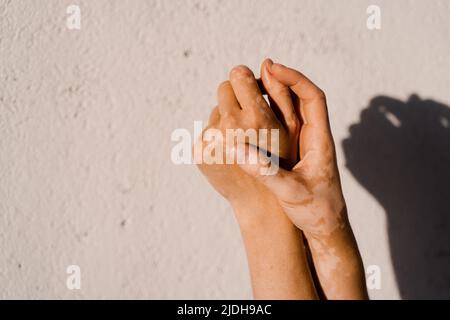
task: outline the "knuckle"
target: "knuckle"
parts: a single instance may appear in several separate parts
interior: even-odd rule
[[[300,124],[300,123],[297,117],[295,116],[290,116],[286,118],[286,123],[287,127],[293,131],[295,131],[299,128]]]

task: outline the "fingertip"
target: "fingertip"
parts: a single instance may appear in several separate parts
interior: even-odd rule
[[[285,70],[289,70],[289,68],[282,64],[278,63],[273,63],[270,67],[270,72],[274,77],[278,79],[280,75],[281,75],[287,71]]]
[[[301,81],[305,83],[305,81],[308,86],[312,86],[316,87],[314,83],[301,72],[297,70],[278,63],[274,63],[271,68],[273,76],[286,85],[293,86],[297,84]]]
[[[254,76],[252,71],[251,70],[251,69],[244,65],[237,65],[230,70],[229,77],[230,81],[236,80],[244,78],[252,77]]]
[[[226,80],[221,83],[220,84],[217,89],[217,94],[220,98],[221,94],[222,94],[231,88],[231,86],[230,81]]]
[[[266,58],[263,62],[263,64],[266,69],[270,74],[272,66],[274,64],[273,60],[269,58]]]
[[[284,69],[289,68],[284,65],[279,63],[273,63],[271,67],[273,70],[277,70]]]
[[[273,62],[271,59],[267,58],[268,59],[265,59],[261,65],[261,79],[264,85],[268,87],[271,85],[274,79],[273,75],[271,73],[271,68],[273,64]]]

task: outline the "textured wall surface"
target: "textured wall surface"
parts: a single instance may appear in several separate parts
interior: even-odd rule
[[[449,165],[450,1],[255,1],[138,1],[0,0],[0,298],[251,298],[251,291],[245,254],[238,229],[228,204],[215,193],[194,166],[177,166],[170,161],[171,133],[175,128],[193,129],[193,120],[206,120],[215,102],[216,88],[235,64],[245,64],[257,72],[265,56],[302,70],[326,91],[349,213],[366,265],[379,265],[382,276],[381,290],[370,290],[371,298],[407,298],[425,294],[437,297],[450,296],[449,204]],[[366,7],[377,3],[382,9],[382,30],[368,31]],[[81,30],[66,29],[66,7],[71,4],[81,5]],[[82,290],[66,289],[67,265],[81,266]]]

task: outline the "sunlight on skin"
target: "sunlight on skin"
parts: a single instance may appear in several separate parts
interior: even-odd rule
[[[254,147],[247,144],[242,149],[235,147],[230,150],[223,144],[225,156],[231,152],[235,155],[266,160],[258,163],[246,163],[241,165],[199,164],[199,168],[213,186],[231,203],[240,226],[247,252],[255,297],[271,298],[277,291],[279,297],[300,298],[317,298],[305,255],[299,229],[305,233],[319,280],[317,284],[328,299],[367,299],[364,271],[358,249],[347,216],[345,201],[342,193],[334,146],[328,118],[325,96],[321,90],[299,72],[266,59],[261,68],[261,78],[263,86],[269,97],[270,105],[264,100],[253,73],[246,66],[237,66],[230,73],[230,79],[219,86],[218,95],[219,105],[212,112],[208,128],[215,128],[223,133],[228,129],[276,129],[280,130],[279,155],[289,164],[274,175],[261,175],[262,168],[270,166],[270,159]],[[281,223],[288,233],[279,231],[275,240],[266,232],[257,232],[268,226]],[[291,247],[297,255],[272,256],[272,260],[266,256],[268,252],[286,252],[286,247]],[[294,278],[300,280],[287,291],[276,283]],[[275,272],[282,264],[291,262],[290,273],[281,276]],[[209,143],[202,136],[198,142],[203,147]],[[292,233],[293,223],[297,228],[297,234]],[[288,291],[297,293],[287,295]]]
[[[269,71],[279,82],[289,87],[298,99],[295,108],[300,112],[302,123],[299,138],[300,161],[289,171],[281,169],[276,175],[270,176],[259,175],[261,164],[245,164],[240,166],[249,174],[257,178],[275,194],[284,211],[295,225],[304,232],[309,244],[320,283],[326,297],[330,299],[363,299],[368,297],[365,282],[364,270],[355,239],[348,220],[345,202],[342,192],[335,152],[334,144],[329,124],[325,94],[306,77],[298,71],[288,68],[280,64],[272,64]],[[246,146],[246,155],[259,152],[253,146]]]
[[[246,249],[254,294],[256,299],[317,299],[317,293],[314,286],[307,260],[300,230],[294,226],[283,211],[274,194],[256,178],[247,174],[236,164],[206,164],[204,160],[198,167],[215,189],[230,202],[240,227]],[[279,129],[281,139],[279,147],[279,154],[292,164],[297,161],[298,132],[299,124],[298,118],[287,125],[279,121],[272,110],[274,105],[269,106],[263,97],[253,74],[249,69],[243,66],[237,66],[230,73],[230,79],[219,86],[218,93],[218,106],[212,111],[206,131],[211,128],[218,129],[225,135],[226,129]],[[289,93],[289,89],[273,78],[270,85],[265,87],[265,91],[272,92],[273,88],[278,88],[273,94],[274,100],[293,110],[292,102],[281,95]],[[208,143],[202,134],[198,142],[201,146],[193,149],[199,153]],[[270,74],[266,73],[262,78],[263,83],[268,83]],[[230,150],[224,150],[222,157],[226,157]],[[226,143],[221,146],[226,149]]]

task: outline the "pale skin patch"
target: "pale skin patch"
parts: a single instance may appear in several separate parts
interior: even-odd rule
[[[326,246],[322,243],[318,241],[311,241],[310,243],[311,249],[315,251],[314,258],[321,261],[320,265],[319,263],[316,270],[318,273],[319,277],[324,283],[328,284],[326,289],[329,295],[333,296],[337,296],[339,292],[339,288],[333,280],[342,269],[343,262],[341,258],[337,253],[337,249],[330,247],[332,248]]]
[[[315,236],[311,236],[307,237],[317,272],[322,286],[328,298],[337,299],[356,299],[367,298],[364,279],[364,271],[358,255],[353,255],[356,245],[353,241],[344,240],[347,236],[336,230],[333,234],[327,237]]]
[[[338,213],[328,210],[324,210],[322,205],[312,197],[308,197],[301,201],[294,204],[296,205],[291,204],[287,205],[283,202],[281,202],[287,214],[295,224],[303,226],[302,230],[308,233],[306,234],[317,236],[328,236],[337,230],[342,229],[346,226],[346,221],[345,217],[346,213],[345,209],[338,210]]]

